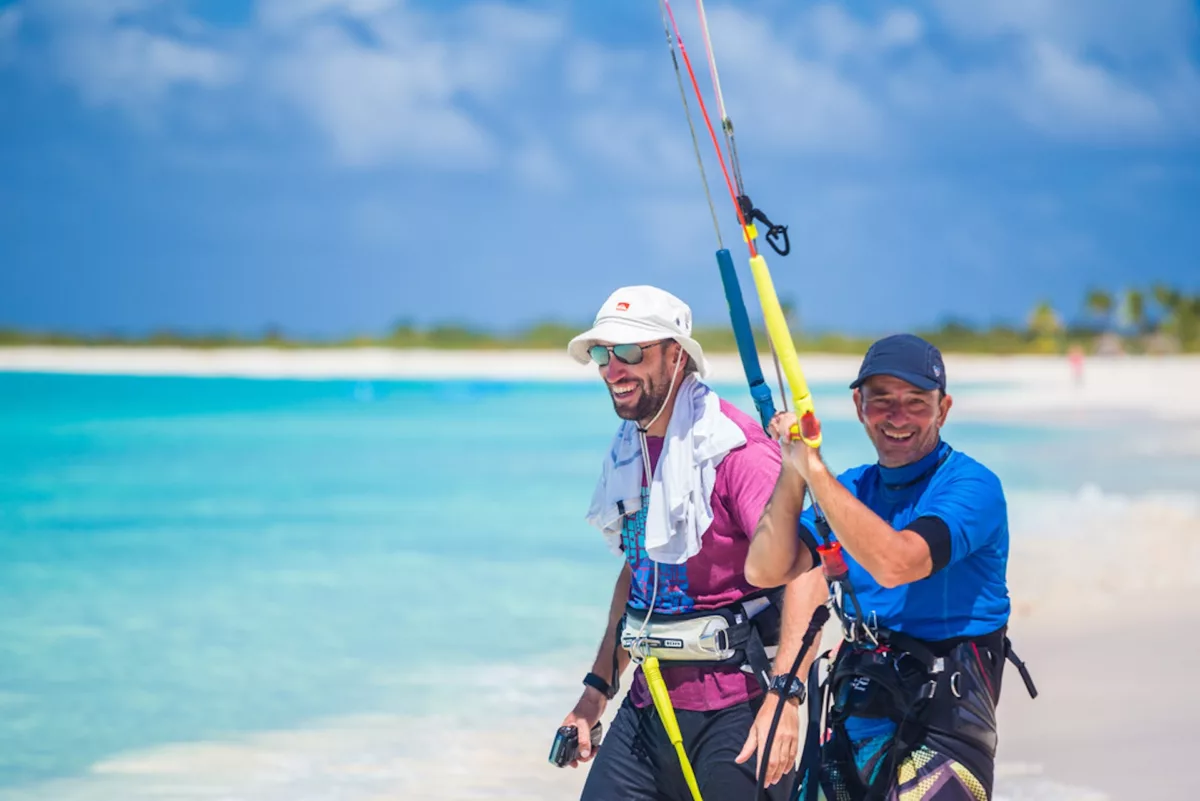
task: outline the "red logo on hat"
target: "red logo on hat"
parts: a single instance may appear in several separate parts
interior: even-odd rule
[[[630,305],[626,302],[618,302],[616,305],[616,311],[627,311]]]

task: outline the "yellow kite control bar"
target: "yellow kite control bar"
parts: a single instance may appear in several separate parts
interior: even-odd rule
[[[792,439],[800,439],[812,448],[820,447],[822,439],[820,424],[816,416],[812,397],[801,366],[765,260],[761,254],[756,254],[750,260],[751,272],[760,300],[768,336],[779,359],[792,393],[799,426],[792,429]]]

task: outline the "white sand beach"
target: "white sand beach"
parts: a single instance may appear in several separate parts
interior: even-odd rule
[[[588,381],[596,376],[591,366],[575,364],[563,351],[486,351],[355,349],[292,349],[250,348],[212,349],[29,346],[0,348],[0,371],[50,372],[55,373],[318,379],[446,379]],[[981,418],[1012,418],[1031,414],[1061,422],[1103,415],[1129,414],[1169,421],[1200,420],[1200,356],[1092,357],[1085,362],[1082,382],[1076,384],[1066,359],[1058,356],[986,356],[949,353],[945,357],[951,392],[957,382],[997,384],[996,392],[975,399],[955,412]],[[852,356],[800,353],[802,365],[809,382],[851,382],[861,359]],[[710,356],[712,382],[737,382],[744,378],[737,354],[720,353]],[[776,373],[771,357],[763,356],[762,365],[767,381],[774,386]],[[849,415],[848,408],[823,409],[822,414]]]
[[[1005,673],[996,798],[1128,801],[1191,797],[1194,780],[1189,759],[1199,742],[1192,722],[1200,713],[1200,692],[1193,683],[1200,661],[1189,637],[1200,613],[1200,486],[1191,496],[1172,500],[1082,492],[1048,516],[1033,502],[1009,510],[1023,529],[1009,566],[1014,612],[1010,631],[1042,694],[1035,702],[1026,696],[1015,669]],[[496,698],[474,719],[413,721],[377,719],[315,723],[311,731],[271,734],[179,752],[168,748],[114,759],[96,767],[89,777],[57,783],[52,793],[17,792],[13,798],[150,798],[164,783],[190,788],[189,798],[563,799],[577,797],[584,771],[557,771],[544,763],[550,733],[579,691],[577,679],[567,664],[536,679],[536,698]],[[1160,431],[1154,445],[1182,459],[1200,459],[1200,356],[1089,358],[1079,383],[1062,357],[990,357],[949,354],[946,358],[951,393],[957,382],[995,387],[963,395],[953,414],[972,420],[1022,419],[1055,425],[1104,424],[1116,439],[1137,439],[1140,427],[1152,421]],[[575,364],[562,352],[479,352],[356,350],[189,350],[28,347],[0,349],[0,371],[275,378],[594,380],[593,369]],[[801,353],[810,381],[848,383],[856,373],[858,358]],[[742,378],[737,357],[714,355],[712,381],[735,382]],[[1087,531],[1087,536],[1063,539],[1054,535],[1062,526]],[[850,415],[846,405],[822,414]],[[770,381],[775,367],[763,360]]]

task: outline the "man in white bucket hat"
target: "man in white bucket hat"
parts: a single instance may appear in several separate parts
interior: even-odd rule
[[[618,288],[601,306],[592,328],[572,339],[567,350],[578,363],[595,362],[621,423],[604,459],[587,517],[624,561],[613,592],[606,629],[579,700],[562,725],[580,741],[573,767],[594,758],[582,795],[583,801],[691,799],[679,761],[655,709],[640,664],[608,733],[597,748],[589,733],[616,694],[624,667],[649,655],[657,656],[698,786],[706,801],[744,800],[756,792],[755,765],[736,761],[768,689],[787,699],[797,699],[795,688],[773,687],[769,651],[777,642],[781,592],[756,590],[742,575],[750,541],[781,470],[780,448],[751,417],[718,396],[702,381],[710,367],[692,332],[692,310],[676,296],[650,285]],[[770,789],[774,798],[790,783],[781,781]]]

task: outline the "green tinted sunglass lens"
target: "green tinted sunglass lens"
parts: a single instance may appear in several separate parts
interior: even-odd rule
[[[641,346],[637,344],[621,344],[613,347],[613,353],[618,359],[627,364],[637,364],[641,362],[643,357],[643,352]]]

